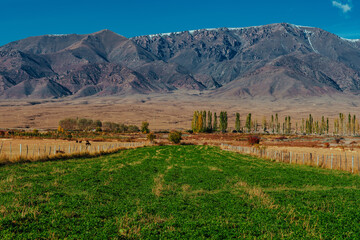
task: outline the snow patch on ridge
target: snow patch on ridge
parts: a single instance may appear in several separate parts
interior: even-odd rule
[[[308,41],[312,49],[315,53],[320,53],[313,47],[310,37],[312,33],[311,31],[305,30],[304,31],[305,33]]]
[[[340,39],[345,40],[343,41],[355,42],[353,43],[357,42],[360,42],[360,39],[348,39],[340,37]]]
[[[196,32],[199,31],[203,30],[210,31],[218,31],[222,29],[226,29],[232,31],[245,30],[253,28],[262,28],[262,27],[274,25],[275,24],[271,24],[267,25],[254,26],[244,27],[239,27],[225,28],[227,27],[221,28],[209,28],[193,30],[190,30],[175,32],[162,33],[147,35],[143,35],[149,37],[150,39],[154,37],[161,37],[165,36],[176,35],[187,32],[192,35]],[[314,28],[316,27],[305,26],[292,24],[288,24],[291,26],[298,29],[303,30],[302,28],[307,28],[309,29]]]
[[[67,36],[71,34],[48,34],[45,36],[52,37],[56,37],[63,36]]]

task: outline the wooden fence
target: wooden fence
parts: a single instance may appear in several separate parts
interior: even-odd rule
[[[6,158],[10,160],[15,159],[21,157],[26,159],[31,158],[39,158],[59,154],[73,154],[86,152],[90,153],[94,153],[105,152],[120,148],[132,148],[141,147],[146,145],[149,143],[143,142],[92,142],[91,145],[83,143],[64,143],[66,142],[55,144],[44,143],[38,144],[22,144],[3,141],[0,144],[0,158]]]
[[[315,166],[324,168],[342,170],[360,174],[359,155],[358,153],[349,152],[345,152],[337,154],[333,153],[325,154],[320,154],[314,151],[314,152],[301,153],[284,150],[278,150],[270,149],[259,147],[237,146],[233,146],[228,144],[221,144],[221,149],[231,151],[247,154],[253,155],[261,158],[268,159],[291,164],[295,164]]]

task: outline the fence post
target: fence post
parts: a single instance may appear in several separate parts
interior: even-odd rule
[[[346,151],[345,154],[345,172],[347,169],[347,162]]]
[[[290,165],[292,162],[292,152],[288,153],[290,154]]]
[[[20,158],[22,154],[22,144],[20,144]]]
[[[69,143],[69,151],[68,149],[70,155],[71,153],[71,145]]]
[[[341,158],[341,154],[339,157],[339,162],[340,170],[342,170]]]
[[[333,154],[331,154],[331,169],[333,169]]]
[[[317,166],[319,166],[319,155],[317,155]]]
[[[28,145],[26,145],[26,157],[28,157]]]
[[[352,156],[352,173],[354,173],[354,156]]]
[[[303,152],[303,166],[305,163],[305,154]]]

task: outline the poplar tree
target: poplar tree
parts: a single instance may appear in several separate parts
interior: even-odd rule
[[[208,113],[208,117],[207,115],[208,119],[207,130],[208,132],[212,132],[213,128],[212,123],[212,114],[209,110]]]
[[[326,123],[326,131],[328,135],[329,133],[329,118],[327,118]]]
[[[352,135],[355,135],[356,129],[356,117],[354,113],[352,121]]]
[[[349,112],[348,119],[347,130],[347,134],[350,135],[352,131],[352,125],[351,127],[352,123],[352,118],[350,113]]]
[[[306,122],[306,132],[307,134],[311,134],[313,133],[314,123],[313,119],[310,113],[309,116],[309,117]]]
[[[302,134],[305,133],[305,128],[306,130],[305,126],[305,122],[304,118],[302,118],[302,122],[301,125],[300,130]]]
[[[339,134],[344,134],[344,117],[343,113],[339,113]]]
[[[286,128],[287,128],[287,134],[291,134],[291,118],[292,117],[288,116]]]
[[[320,129],[320,134],[324,134],[326,130],[326,127],[325,118],[323,115],[322,117]]]
[[[276,112],[275,117],[275,121],[276,133],[279,134],[280,130],[280,124],[278,119],[278,115]]]
[[[245,127],[247,130],[247,132],[250,132],[251,130],[251,124],[252,126],[251,117],[251,113],[249,113],[247,117]]]
[[[206,118],[206,111],[203,111],[202,114],[202,130],[200,131],[205,132],[206,132],[207,125]]]
[[[192,123],[192,130],[193,132],[197,132],[198,120],[198,111],[194,111]]]
[[[262,128],[265,133],[267,130],[267,123],[266,118],[267,117],[263,116],[262,124]]]
[[[275,116],[271,115],[271,120],[270,127],[272,130],[273,135],[275,131],[274,124],[274,117]]]
[[[339,134],[340,128],[339,119],[334,119],[334,134],[337,134],[335,135]]]
[[[240,126],[241,128],[240,123],[240,114],[238,113],[236,113],[235,128],[236,131],[239,132],[240,132]]]
[[[215,111],[214,115],[213,128],[212,127],[213,131],[217,131],[218,130],[218,126],[217,115]]]
[[[226,111],[222,111],[220,114],[220,129],[223,133],[226,132],[228,126],[227,117],[227,113]]]
[[[203,116],[202,112],[199,112],[198,116],[197,127],[197,132],[202,132],[203,126]]]

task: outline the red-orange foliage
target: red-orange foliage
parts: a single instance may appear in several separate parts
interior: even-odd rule
[[[251,135],[249,136],[248,137],[248,142],[250,145],[259,144],[260,142],[260,137]]]

